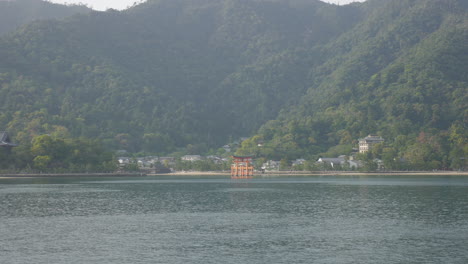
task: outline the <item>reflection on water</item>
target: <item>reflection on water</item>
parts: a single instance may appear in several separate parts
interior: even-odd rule
[[[0,179],[0,263],[468,263],[468,249],[465,244],[468,233],[468,177],[320,177],[282,177],[233,180],[221,177],[198,177],[175,178],[165,177],[86,179]]]

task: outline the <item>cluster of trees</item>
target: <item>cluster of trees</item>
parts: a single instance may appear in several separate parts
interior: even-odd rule
[[[129,163],[119,167],[120,171],[149,171],[157,173],[168,173],[172,170],[179,171],[187,171],[185,172],[194,171],[211,171],[209,172],[218,171],[225,171],[230,169],[230,163],[226,161],[227,162],[221,162],[219,163],[212,160],[207,159],[195,161],[185,161],[177,158],[174,164],[162,163],[157,163],[150,166],[152,167],[141,167],[138,163],[136,159]]]
[[[368,152],[364,153],[356,154],[358,144],[357,140],[352,140],[352,144],[341,144],[330,148],[326,151],[320,152],[313,148],[304,147],[300,147],[300,134],[289,134],[289,138],[282,137],[286,141],[279,143],[272,141],[264,143],[262,135],[257,135],[244,141],[235,154],[242,155],[252,154],[264,161],[268,158],[285,161],[283,168],[290,168],[289,161],[299,158],[306,158],[308,162],[303,166],[299,166],[294,169],[299,170],[321,170],[326,168],[318,166],[315,162],[320,157],[337,157],[340,155],[355,156],[355,158],[364,164],[363,170],[373,170],[377,169],[377,164],[376,160],[382,160],[385,169],[390,170],[446,170],[450,169],[459,170],[466,170],[468,167],[468,162],[466,158],[468,151],[468,131],[465,124],[456,121],[448,130],[438,131],[434,129],[420,132],[419,134],[401,135],[388,139],[383,143],[375,144]],[[317,143],[309,138],[310,145]],[[342,169],[350,169],[347,167]]]
[[[92,140],[81,138],[57,138],[50,135],[42,135],[34,137],[30,143],[24,142],[20,145],[12,149],[0,148],[0,170],[4,172],[100,172],[114,172],[117,168],[117,164],[115,159],[112,154],[104,149],[98,140]]]
[[[189,161],[177,160],[173,168],[178,171],[225,171],[230,170],[231,165],[231,161],[216,161],[209,159],[202,159],[204,160],[193,161]]]
[[[288,160],[349,153],[357,144],[357,139],[371,133],[377,133],[386,139],[385,152],[373,156],[407,160],[417,164],[414,154],[427,150],[436,150],[440,153],[425,159],[413,168],[462,168],[459,158],[466,157],[467,89],[467,6],[464,0],[375,0],[343,6],[332,5],[317,1],[160,0],[148,1],[124,11],[89,12],[76,6],[53,15],[81,14],[59,20],[36,21],[0,37],[0,127],[10,132],[21,145],[38,135],[49,134],[54,138],[81,138],[98,139],[105,149],[166,155],[178,151],[199,154],[218,148],[235,138],[251,136],[241,147],[239,154],[255,154],[269,159]],[[38,157],[37,166],[67,167],[70,162]],[[24,12],[26,0],[5,3]],[[463,139],[460,144],[450,136],[454,130]],[[41,8],[57,8],[57,5],[42,3]],[[0,19],[13,20],[12,16],[0,15]],[[432,140],[420,140],[421,132]]]
[[[383,161],[386,169],[395,170],[441,170],[454,169],[459,170],[468,168],[468,163],[465,157],[468,150],[467,133],[461,124],[455,124],[445,133],[439,133],[433,134],[426,132],[421,132],[416,138],[412,139],[405,136],[398,136],[395,141],[390,144],[379,144],[366,153],[358,155],[358,158],[367,162],[371,162],[375,159],[379,159]]]

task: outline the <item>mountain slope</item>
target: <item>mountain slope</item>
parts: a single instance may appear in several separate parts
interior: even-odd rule
[[[92,12],[92,10],[84,6],[67,6],[36,0],[9,0],[5,1],[0,1],[0,36],[13,31],[21,26],[36,20],[55,19],[62,19],[76,14]]]
[[[264,141],[266,147],[262,154],[268,157],[311,157],[336,146],[351,146],[356,138],[372,133],[379,133],[391,142],[401,134],[414,139],[421,130],[439,135],[460,122],[466,122],[466,56],[467,4],[460,0],[400,1],[370,0],[364,3],[341,6],[331,5],[315,0],[260,0],[252,1],[230,0],[153,0],[124,11],[93,12],[75,16],[64,21],[41,21],[22,28],[0,40],[0,78],[2,94],[0,124],[23,141],[34,135],[45,133],[69,136],[99,138],[110,148],[165,153],[187,146],[195,152],[216,148],[234,138],[256,134],[256,139]],[[246,147],[240,151],[246,153],[256,151]]]
[[[445,159],[443,166],[447,166],[451,162],[447,156],[450,148],[448,133],[456,127],[465,127],[464,142],[461,147],[466,146],[466,126],[468,118],[466,73],[468,69],[467,22],[466,4],[461,1],[392,1],[385,3],[382,7],[371,12],[368,19],[356,25],[354,29],[344,34],[336,41],[326,46],[325,51],[334,56],[314,70],[315,75],[310,82],[317,84],[310,87],[298,105],[284,111],[278,121],[272,122],[264,126],[257,137],[270,143],[270,148],[275,149],[279,156],[286,156],[289,152],[290,158],[306,155],[318,154],[335,145],[341,145],[342,150],[357,146],[356,138],[375,133],[383,135],[389,147],[405,136],[407,140],[406,145],[416,144],[420,133],[425,132],[433,135],[439,145],[446,144],[447,150],[438,150],[441,154],[440,160]],[[407,149],[403,147],[395,150],[395,155],[405,155]]]
[[[64,22],[43,21],[22,29],[2,42],[2,60],[0,67],[5,73],[6,90],[7,94],[19,79],[24,82],[16,88],[15,93],[20,89],[33,90],[29,99],[13,96],[3,106],[5,120],[10,120],[9,113],[14,113],[21,108],[20,122],[11,122],[6,126],[14,131],[23,129],[31,112],[47,110],[48,123],[66,127],[73,135],[103,138],[116,147],[123,141],[115,138],[122,136],[132,143],[121,146],[135,151],[142,148],[144,135],[172,138],[168,147],[197,143],[214,146],[222,144],[231,136],[239,136],[251,133],[265,121],[274,117],[283,105],[276,90],[286,87],[268,87],[269,83],[260,82],[254,86],[265,87],[265,91],[256,91],[257,97],[267,93],[277,97],[274,101],[266,100],[254,118],[250,118],[253,108],[259,108],[255,97],[245,102],[246,106],[233,103],[253,93],[245,86],[249,94],[233,92],[232,83],[245,82],[249,67],[260,68],[272,61],[282,60],[280,53],[293,54],[300,45],[316,45],[340,34],[349,22],[341,16],[337,6],[330,6],[318,1],[205,1],[151,1],[124,12],[107,12],[76,16]],[[285,12],[296,18],[273,23],[278,14]],[[328,21],[336,21],[328,27],[316,27],[313,23],[326,25]],[[347,15],[354,21],[358,12],[353,10]],[[321,15],[321,10],[331,11],[329,16]],[[19,106],[24,99],[28,102],[27,106]],[[298,91],[290,94],[299,97],[302,93]],[[42,127],[33,133],[45,132]],[[237,116],[249,118],[247,122]]]

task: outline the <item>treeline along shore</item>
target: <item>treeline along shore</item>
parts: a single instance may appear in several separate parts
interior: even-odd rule
[[[18,174],[0,174],[0,178],[19,178],[40,177],[138,177],[147,176],[147,174],[143,173],[20,173]]]
[[[366,172],[344,171],[318,171],[314,172],[296,171],[272,171],[263,173],[259,172],[255,172],[254,176],[322,176],[367,176],[375,175],[384,176],[389,176],[396,175],[403,176],[407,175],[410,176],[441,176],[445,175],[450,176],[468,176],[468,171],[397,171],[375,172]],[[230,172],[222,171],[179,171],[175,172],[160,174],[148,174],[148,176],[213,176],[230,175]]]
[[[259,172],[254,173],[254,176],[258,177],[263,176],[398,176],[468,176],[468,171],[397,171],[375,172],[336,171],[319,171],[315,172],[293,171],[274,171],[272,172],[267,172],[263,173]],[[0,174],[0,178],[28,178],[51,177],[99,177],[134,177],[157,176],[229,176],[231,173],[224,171],[176,171],[178,172],[164,173],[153,173],[149,174],[143,173],[69,173],[16,173]]]

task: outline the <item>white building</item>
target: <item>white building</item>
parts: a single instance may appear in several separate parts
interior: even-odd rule
[[[292,166],[295,166],[302,165],[307,161],[304,159],[296,159],[296,160],[292,162]]]
[[[342,166],[346,164],[347,164],[346,159],[343,157],[341,156],[337,158],[319,158],[317,161],[317,163],[324,164],[329,164],[333,169],[336,165],[340,165]]]
[[[199,155],[186,155],[182,157],[181,160],[186,161],[190,161],[192,162],[202,160],[202,157]]]
[[[276,161],[270,160],[265,163],[263,163],[262,168],[262,170],[269,171],[279,171],[280,165],[280,161]]]
[[[382,137],[374,135],[368,135],[367,137],[360,139],[359,140],[359,153],[364,153],[370,150],[374,144],[380,143],[384,142],[384,139]]]

